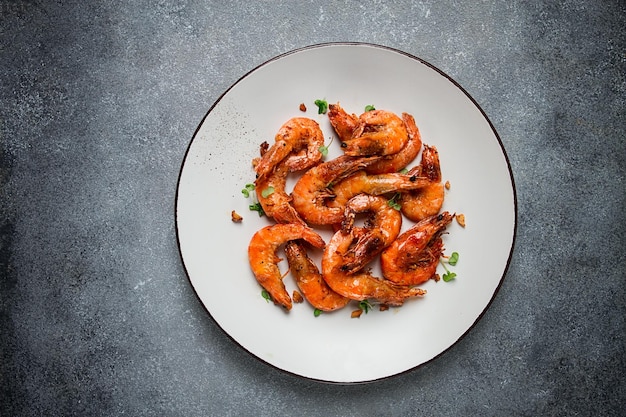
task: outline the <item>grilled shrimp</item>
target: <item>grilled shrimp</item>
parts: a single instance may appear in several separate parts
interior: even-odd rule
[[[359,117],[353,114],[349,114],[338,104],[329,104],[328,113],[328,117],[331,124],[342,143],[351,139],[353,133],[357,128],[359,124]]]
[[[293,206],[303,219],[310,224],[321,225],[339,223],[343,216],[343,207],[329,207],[325,202],[334,196],[328,187],[373,162],[378,158],[362,158],[343,155],[332,160],[320,164],[306,171],[295,184],[292,192]]]
[[[443,243],[440,236],[455,216],[447,211],[443,213],[429,217],[421,221],[402,234],[387,248],[381,253],[381,267],[383,275],[386,279],[401,285],[418,285],[435,276],[438,263],[443,251]]]
[[[413,116],[407,113],[402,113],[402,119],[408,134],[408,140],[406,144],[398,153],[381,158],[381,160],[367,167],[366,170],[369,174],[375,174],[392,173],[397,172],[409,165],[417,156],[422,146],[421,134]]]
[[[346,155],[355,156],[391,155],[400,151],[406,144],[408,140],[408,134],[402,119],[392,112],[384,110],[374,110],[365,112],[358,117],[348,114],[339,104],[329,105],[329,119],[338,136],[342,142],[342,147]]]
[[[282,125],[275,137],[275,142],[262,156],[255,167],[258,178],[269,174],[279,162],[284,160],[289,170],[292,172],[303,170],[311,167],[317,164],[321,160],[322,155],[319,149],[324,145],[324,137],[318,123],[312,119],[301,117],[289,119],[284,125]]]
[[[394,241],[400,232],[402,221],[401,213],[388,205],[386,198],[361,194],[350,199],[346,206],[344,217],[341,227],[344,232],[351,233],[356,238],[349,250],[344,255],[344,262],[342,266],[343,271],[347,273],[353,273],[362,268]],[[363,228],[355,226],[355,221],[357,214],[367,213]]]
[[[299,241],[291,241],[286,244],[285,249],[286,258],[289,264],[290,271],[303,295],[312,306],[323,311],[331,311],[339,309],[343,307],[349,303],[350,299],[342,296],[333,291],[324,280],[318,268],[313,261],[308,255],[304,245]]]
[[[425,178],[409,174],[393,173],[373,175],[369,175],[363,170],[361,170],[333,186],[332,191],[334,198],[329,205],[332,207],[345,207],[347,201],[358,194],[363,193],[371,195],[382,195],[390,193],[401,192],[413,190],[417,190],[430,184],[430,181]]]
[[[406,144],[408,140],[408,133],[401,118],[389,111],[383,110],[374,110],[363,113],[359,117],[359,123],[357,127],[354,131],[351,139],[342,142],[342,146],[346,155],[363,156],[379,155],[381,156],[394,154],[400,151]]]
[[[439,158],[437,149],[433,146],[424,145],[422,153],[422,160],[420,165],[410,170],[408,174],[423,176],[430,181],[427,185],[416,190],[403,194],[400,200],[401,210],[404,215],[411,220],[416,222],[438,213],[443,205],[445,195],[443,186]]]
[[[339,229],[333,236],[324,251],[322,262],[322,270],[323,278],[334,291],[348,298],[356,300],[369,300],[395,306],[402,305],[406,299],[424,295],[426,291],[419,288],[398,285],[386,280],[375,277],[368,271],[363,269],[351,274],[344,270],[344,257],[350,250],[356,238],[353,232],[348,233]]]
[[[258,200],[267,216],[271,217],[278,223],[305,223],[303,221],[291,203],[292,198],[287,193],[285,189],[287,178],[289,171],[286,161],[280,161],[269,174],[256,179],[255,184],[255,188]]]
[[[321,237],[307,226],[296,223],[289,224],[277,224],[264,227],[253,235],[248,248],[248,255],[251,268],[258,282],[270,295],[275,304],[283,306],[286,310],[290,310],[292,306],[292,301],[286,289],[277,263],[281,260],[276,253],[280,246],[292,240],[303,239],[315,247],[324,249],[325,243]]]

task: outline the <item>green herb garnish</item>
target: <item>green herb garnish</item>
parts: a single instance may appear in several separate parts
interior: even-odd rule
[[[372,105],[366,105],[364,111],[367,112],[374,110],[375,110],[375,107]]]
[[[455,266],[457,263],[459,258],[459,254],[457,252],[453,252],[450,256],[447,262],[450,265]]]
[[[448,282],[456,278],[456,273],[448,271],[442,275],[442,278],[444,282]]]
[[[271,300],[271,296],[264,288],[261,293],[262,297],[268,302]]]
[[[321,154],[325,157],[328,155],[328,148],[332,143],[334,139],[334,137],[331,137],[331,139],[328,145],[325,145],[321,146],[318,148]]]
[[[270,186],[261,191],[261,195],[263,198],[267,198],[268,197],[272,194],[274,193],[274,187]]]
[[[451,281],[456,278],[457,274],[456,273],[449,270],[446,266],[446,264],[448,264],[452,266],[454,266],[458,263],[459,256],[458,252],[453,252],[447,260],[440,259],[440,262],[443,267],[445,271],[445,273],[441,276],[445,283]]]
[[[400,197],[400,193],[395,193],[393,197],[387,202],[388,206],[396,210],[401,210],[401,206],[398,201],[398,200]]]
[[[250,192],[254,190],[255,189],[255,185],[251,183],[249,183],[244,186],[246,187],[241,190],[241,191],[245,198],[247,198],[250,196]]]
[[[263,216],[265,214],[263,209],[260,203],[257,202],[257,203],[249,205],[249,210],[252,211],[256,211],[259,213],[259,217]]]
[[[315,317],[317,317],[321,315],[322,314],[322,310],[316,308],[313,313]]]
[[[326,114],[326,113],[328,109],[328,102],[325,100],[318,99],[314,101],[315,105],[318,107],[318,114]]]
[[[359,308],[365,312],[367,314],[370,309],[373,308],[369,301],[367,300],[363,300],[359,302]]]

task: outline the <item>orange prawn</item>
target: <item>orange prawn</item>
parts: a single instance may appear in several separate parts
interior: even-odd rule
[[[398,192],[403,192],[413,190],[418,190],[429,185],[430,181],[425,178],[410,174],[392,173],[373,175],[368,175],[365,170],[361,170],[336,184],[332,188],[333,201],[328,204],[333,207],[345,207],[347,201],[356,195],[362,193],[373,195],[381,195]]]
[[[248,256],[251,269],[260,285],[269,293],[275,304],[283,306],[287,310],[292,309],[292,301],[282,280],[282,275],[278,265],[281,259],[277,255],[278,248],[289,241],[303,239],[315,247],[320,249],[325,247],[325,243],[321,236],[305,225],[294,223],[288,224],[277,224],[264,227],[253,235],[248,248]]]
[[[345,210],[344,218],[340,228],[346,233],[351,233],[356,238],[352,246],[344,255],[344,262],[341,269],[347,273],[353,273],[362,268],[394,241],[400,232],[402,221],[401,213],[388,205],[387,199],[382,197],[359,194],[348,201]],[[356,226],[355,221],[357,214],[367,214],[363,227]]]
[[[442,178],[438,153],[437,149],[433,146],[424,145],[421,164],[409,171],[409,175],[417,175],[422,176],[428,179],[429,183],[425,186],[417,190],[409,192],[403,194],[399,202],[403,214],[412,221],[418,222],[427,217],[437,214],[441,209],[443,205],[445,195],[444,186],[441,182]]]
[[[381,160],[367,167],[366,170],[369,174],[380,174],[397,172],[409,165],[418,155],[422,146],[421,134],[413,116],[407,113],[402,113],[402,119],[408,135],[408,140],[406,144],[398,153],[381,158]]]
[[[355,234],[339,230],[333,236],[324,251],[322,262],[322,270],[323,278],[334,291],[348,298],[355,300],[369,300],[395,306],[402,305],[407,299],[422,296],[426,294],[425,290],[415,287],[401,286],[389,281],[375,277],[368,271],[363,269],[351,274],[344,269],[344,257],[350,250],[355,240]]]
[[[291,241],[286,244],[284,249],[287,261],[288,261],[291,274],[294,278],[298,287],[307,301],[314,307],[323,311],[331,311],[343,308],[351,300],[342,296],[332,290],[324,280],[318,268],[313,261],[308,255],[305,246],[299,241]]]
[[[408,141],[408,133],[401,118],[394,113],[386,110],[376,110],[366,111],[358,117],[349,114],[343,110],[339,104],[329,105],[329,119],[337,134],[342,142],[342,147],[346,155],[355,156],[371,156],[376,155],[381,156],[394,154],[400,151]]]
[[[284,160],[288,168],[291,172],[300,171],[311,167],[317,164],[321,160],[322,156],[320,149],[324,144],[324,136],[318,123],[312,119],[301,117],[297,117],[289,120],[282,125],[275,137],[275,142],[261,157],[255,167],[258,178],[269,174],[279,162]]]
[[[280,161],[274,168],[270,174],[257,178],[255,182],[255,188],[258,202],[260,203],[266,215],[273,218],[278,223],[305,223],[291,204],[292,199],[287,193],[285,189],[288,175],[290,171],[288,165],[285,161]]]
[[[343,155],[329,161],[320,164],[306,171],[295,184],[292,193],[292,202],[295,209],[307,223],[318,225],[335,224],[340,222],[343,216],[343,207],[330,207],[327,202],[333,195],[329,187],[378,159],[376,157],[368,158],[362,158]]]
[[[384,278],[401,285],[418,285],[429,280],[435,276],[439,260],[443,252],[443,243],[440,236],[455,216],[447,211],[424,219],[402,234],[387,248],[381,253],[381,267]]]

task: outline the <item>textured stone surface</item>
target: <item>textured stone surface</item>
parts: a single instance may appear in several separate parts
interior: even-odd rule
[[[15,0],[0,5],[0,415],[347,415],[621,415],[626,401],[626,334],[625,189],[626,7],[622,1],[463,2],[449,1],[246,2],[236,6],[217,1],[54,2]],[[267,367],[236,346],[209,318],[186,279],[177,250],[173,210],[177,177],[187,144],[210,105],[240,76],[273,56],[305,45],[333,41],[359,41],[388,45],[425,59],[454,77],[474,97],[494,123],[509,156],[517,187],[519,226],[509,273],[489,310],[468,335],[436,361],[401,376],[369,385],[333,386],[303,380]]]

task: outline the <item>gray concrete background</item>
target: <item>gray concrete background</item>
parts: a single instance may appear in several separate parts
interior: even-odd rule
[[[0,416],[67,415],[199,416],[204,415],[394,415],[487,415],[622,415],[626,400],[625,323],[626,312],[625,257],[625,173],[626,7],[623,1],[445,1],[247,2],[135,0],[129,1],[1,1],[0,7]],[[273,56],[306,45],[331,41],[358,41],[387,45],[423,58],[452,76],[475,98],[493,122],[508,153],[517,187],[519,227],[510,269],[493,304],[469,334],[439,359],[401,376],[369,385],[339,386],[316,383],[282,373],[256,360],[231,341],[208,316],[189,285],[178,255],[174,219],[174,199],[179,169],[192,134],[212,103],[238,78]]]

